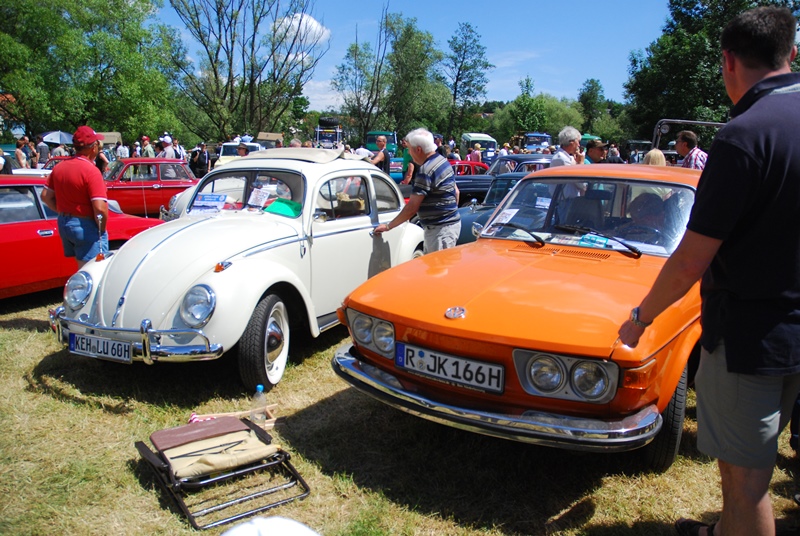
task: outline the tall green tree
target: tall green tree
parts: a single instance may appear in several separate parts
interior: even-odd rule
[[[579,129],[583,119],[581,104],[572,99],[564,97],[560,98],[547,94],[541,94],[546,120],[543,127],[544,132],[550,134],[554,145],[557,145],[557,134],[566,126],[572,126]]]
[[[386,119],[386,109],[388,78],[386,60],[390,40],[387,10],[384,6],[374,50],[370,43],[360,43],[356,33],[356,41],[350,45],[343,61],[338,67],[331,83],[332,89],[340,93],[343,100],[342,112],[351,117],[360,140],[365,140],[367,132],[379,123],[380,119]],[[383,121],[382,128],[391,129],[394,125],[388,125]]]
[[[399,14],[390,14],[387,18],[387,29],[390,51],[386,57],[388,64],[386,114],[397,131],[403,135],[416,125],[418,118],[424,115],[425,96],[430,97],[433,90],[432,85],[441,83],[434,76],[433,69],[443,57],[442,53],[435,48],[432,34],[418,30],[416,18],[405,19]]]
[[[513,119],[516,126],[516,130],[528,132],[537,131],[545,124],[545,116],[543,100],[539,97],[533,97],[533,82],[529,76],[519,82],[521,93],[517,96],[513,102],[514,106],[510,111],[511,118]]]
[[[451,93],[452,98],[447,127],[445,135],[449,136],[462,131],[467,123],[467,116],[471,113],[477,111],[480,102],[486,93],[486,86],[488,82],[487,71],[495,67],[486,59],[486,48],[481,42],[481,37],[470,23],[459,23],[455,33],[448,42],[450,52],[446,54],[442,64],[445,77],[445,82]]]
[[[310,80],[319,61],[328,50],[328,32],[312,17],[313,3],[308,0],[169,0],[200,54],[197,63],[186,61],[182,56],[173,55],[174,65],[183,74],[176,82],[181,92],[195,107],[203,112],[204,121],[198,123],[190,117],[183,115],[190,127],[202,137],[223,139],[228,135],[246,132],[275,131],[289,112],[295,98],[302,95],[303,85]]]
[[[601,83],[596,79],[589,79],[584,82],[578,96],[578,100],[581,104],[583,109],[584,120],[581,127],[583,132],[594,133],[595,129],[595,124],[599,118],[608,114],[607,110],[606,101]]]
[[[636,137],[651,139],[656,121],[665,117],[699,120],[725,121],[731,104],[726,94],[719,71],[720,59],[719,36],[725,24],[742,11],[761,5],[787,5],[796,14],[800,13],[800,0],[669,0],[670,15],[661,36],[644,51],[636,51],[630,54],[629,78],[625,84],[626,95],[630,105],[629,112],[630,120],[636,128]]]
[[[57,129],[70,131],[82,124],[89,124],[99,130],[118,130],[129,140],[143,132],[153,132],[174,127],[177,122],[172,112],[171,101],[175,94],[168,81],[176,76],[170,62],[165,61],[165,51],[183,52],[174,32],[154,23],[155,3],[150,0],[133,0],[111,3],[101,0],[76,0],[69,2],[54,0],[21,0],[0,3],[0,45],[4,60],[0,64],[0,110],[8,121],[22,126],[30,134]]]

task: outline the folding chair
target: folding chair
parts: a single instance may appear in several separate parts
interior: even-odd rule
[[[274,443],[268,433],[248,420],[228,416],[154,432],[150,437],[155,453],[141,440],[134,444],[142,457],[155,472],[159,484],[175,501],[195,529],[205,529],[236,521],[248,516],[306,497],[311,492],[307,484],[290,462],[290,455]],[[198,523],[198,517],[209,521],[204,524]]]

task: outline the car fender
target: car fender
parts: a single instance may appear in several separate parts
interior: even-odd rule
[[[404,227],[397,259],[395,266],[412,259],[416,250],[423,247],[424,239],[424,232],[420,226],[408,222]]]
[[[279,294],[290,309],[303,306],[303,314],[307,315],[312,337],[318,336],[320,331],[316,320],[315,311],[307,285],[295,271],[280,262],[273,261],[238,259],[228,268],[220,272],[203,274],[194,284],[205,284],[212,288],[217,298],[215,313],[203,330],[215,342],[222,343],[225,348],[231,348],[241,337],[256,307],[263,296],[271,292]],[[180,299],[175,307],[180,307]]]

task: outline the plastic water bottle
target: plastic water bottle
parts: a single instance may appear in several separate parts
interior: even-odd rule
[[[259,384],[256,388],[256,391],[252,399],[250,415],[250,421],[262,427],[266,421],[266,398],[263,385]]]

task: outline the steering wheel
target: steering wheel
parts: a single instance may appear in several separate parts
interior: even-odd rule
[[[664,243],[664,238],[662,232],[656,228],[640,224],[629,224],[618,228],[615,232],[616,236],[623,239],[627,239],[633,237],[638,241],[653,245],[658,245]]]

